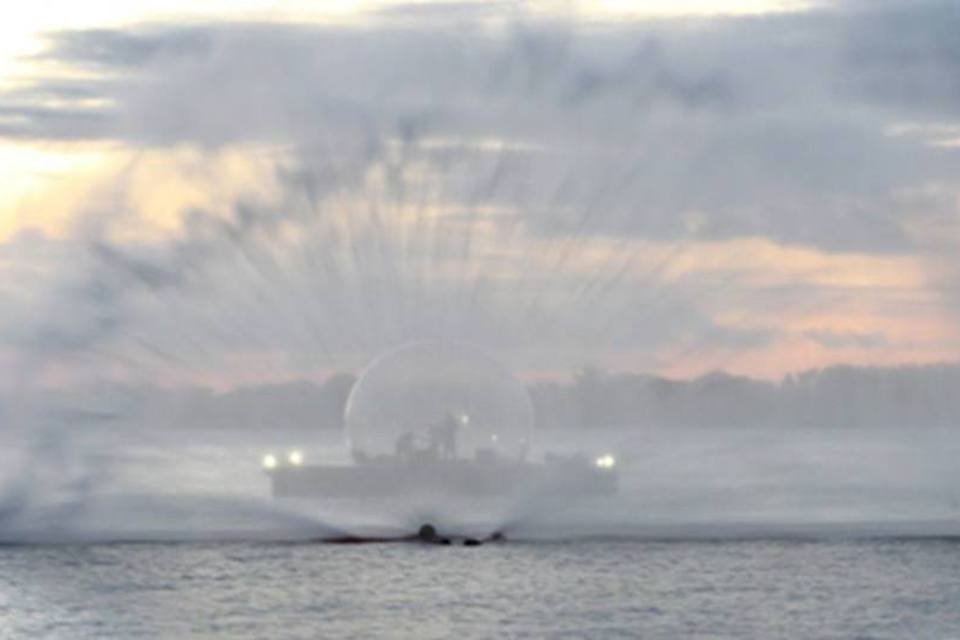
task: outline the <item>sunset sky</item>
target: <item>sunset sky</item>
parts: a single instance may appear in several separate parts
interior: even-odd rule
[[[0,387],[72,384],[92,378],[150,383],[230,385],[326,376],[332,370],[357,368],[386,348],[417,339],[448,339],[484,345],[530,377],[561,376],[586,365],[686,377],[718,369],[766,378],[832,364],[887,365],[957,361],[960,350],[960,4],[928,0],[601,2],[214,2],[23,3],[3,9],[0,37]]]

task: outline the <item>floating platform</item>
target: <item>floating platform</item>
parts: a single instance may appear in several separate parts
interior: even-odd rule
[[[395,458],[387,458],[348,465],[279,465],[266,469],[272,483],[272,494],[278,498],[376,498],[424,495],[495,497],[519,493],[554,494],[572,497],[610,495],[618,491],[618,476],[611,456],[605,456],[593,461],[580,457],[555,459],[540,463],[485,462],[461,459],[412,462]]]

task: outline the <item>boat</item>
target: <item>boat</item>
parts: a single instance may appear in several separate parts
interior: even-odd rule
[[[338,498],[355,499],[500,497],[549,494],[565,497],[609,495],[617,491],[618,477],[615,458],[610,453],[596,456],[546,454],[541,460],[529,461],[534,419],[532,404],[525,387],[498,361],[481,349],[463,344],[431,341],[408,344],[377,357],[362,373],[350,391],[344,411],[346,446],[351,458],[343,463],[308,463],[300,450],[284,456],[269,454],[262,460],[277,498]]]
[[[431,457],[425,455],[403,456],[381,456],[345,464],[305,464],[300,451],[292,451],[284,461],[271,453],[264,457],[264,468],[271,481],[272,496],[279,498],[351,498],[360,499],[420,496],[503,497],[518,494],[576,496],[600,496],[617,493],[619,481],[615,458],[608,453],[592,459],[582,455],[563,456],[547,455],[542,462],[504,460],[491,455],[478,455],[472,459]]]

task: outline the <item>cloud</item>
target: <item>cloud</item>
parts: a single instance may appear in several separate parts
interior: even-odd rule
[[[881,348],[887,345],[888,341],[885,335],[881,333],[863,333],[820,331],[810,331],[803,333],[804,337],[814,341],[826,347],[831,348],[859,347],[864,348]]]
[[[489,139],[530,144],[525,171],[506,175],[491,198],[510,204],[523,179],[563,184],[528,213],[531,228],[543,233],[584,233],[659,238],[762,236],[831,251],[910,251],[913,247],[891,194],[921,181],[950,183],[960,171],[960,154],[929,147],[910,137],[891,137],[884,132],[895,120],[956,116],[948,110],[957,72],[948,27],[957,19],[943,3],[887,4],[872,9],[859,4],[770,16],[643,22],[596,28],[516,12],[505,26],[469,19],[420,27],[385,16],[368,27],[320,27],[307,25],[219,24],[54,33],[43,57],[96,76],[85,88],[78,80],[43,78],[0,99],[0,123],[7,136],[34,138],[113,138],[135,145],[191,144],[211,148],[247,141],[302,145],[364,145],[374,154],[389,137],[430,137],[461,141]],[[884,36],[904,22],[908,40]],[[556,215],[555,201],[562,199],[574,218]],[[577,216],[593,207],[605,208],[586,223]],[[60,106],[43,106],[42,95],[60,96]],[[416,5],[416,12],[433,11],[433,5]]]
[[[175,232],[149,241],[123,239],[112,222],[82,213],[69,243],[80,262],[53,265],[48,285],[36,289],[37,319],[18,319],[18,344],[60,353],[89,349],[106,337],[124,355],[203,369],[225,352],[283,353],[289,367],[310,368],[296,354],[366,354],[411,338],[450,337],[521,350],[631,353],[639,365],[656,363],[664,345],[693,344],[698,349],[763,350],[790,332],[720,321],[722,307],[751,294],[750,264],[729,275],[696,250],[704,244],[751,238],[828,254],[905,257],[945,254],[927,239],[936,223],[926,200],[904,194],[950,190],[960,172],[960,152],[911,133],[890,135],[899,126],[949,126],[957,59],[946,29],[955,19],[944,3],[842,5],[770,16],[589,24],[473,5],[401,7],[358,27],[227,22],[56,32],[40,57],[58,69],[0,93],[0,135],[27,140],[109,140],[133,150],[195,148],[212,157],[226,148],[243,148],[271,168],[269,197],[240,197],[222,211],[183,211]],[[806,336],[826,348],[882,347],[880,335],[822,331]],[[674,275],[678,260],[701,261],[694,281]],[[957,199],[939,197],[937,218],[957,218]],[[908,45],[886,35],[905,16]],[[820,294],[798,282],[801,307]],[[106,207],[127,212],[132,202],[121,195]],[[411,16],[430,16],[424,27]]]
[[[105,109],[74,109],[45,107],[28,104],[8,103],[0,107],[0,134],[14,139],[40,139],[77,140],[108,137],[111,131],[114,114]]]
[[[960,117],[960,43],[955,35],[960,27],[960,14],[955,3],[941,0],[910,3],[883,2],[879,11],[872,10],[871,3],[857,3],[856,19],[847,22],[842,33],[843,43],[840,53],[846,73],[842,77],[844,84],[839,87],[840,93],[854,96],[863,102],[884,105],[913,115],[955,119]]]

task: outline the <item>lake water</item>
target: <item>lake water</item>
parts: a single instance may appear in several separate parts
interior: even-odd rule
[[[509,542],[477,548],[423,546],[415,544],[330,545],[303,543],[219,543],[211,542],[14,546],[0,547],[0,637],[5,638],[395,638],[892,638],[960,638],[960,539],[884,539],[616,540],[586,540],[562,542]]]

